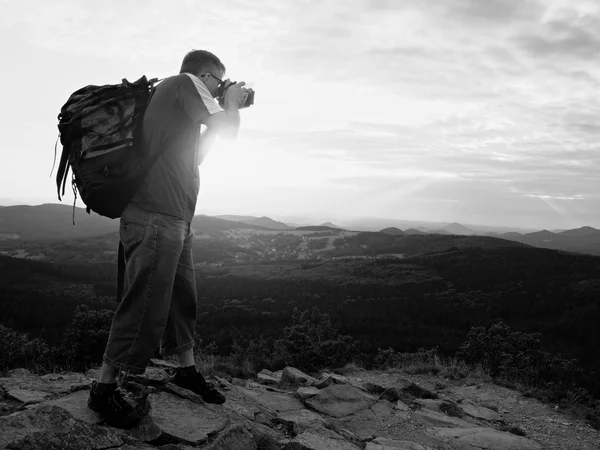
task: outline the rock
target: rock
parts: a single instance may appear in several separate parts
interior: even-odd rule
[[[18,369],[13,369],[9,371],[8,372],[9,377],[16,377],[14,378],[23,377],[27,377],[32,375],[31,371],[27,369],[21,368],[16,368]]]
[[[162,430],[155,422],[150,414],[145,414],[142,419],[138,425],[131,429],[126,431],[127,434],[141,441],[148,442],[154,441],[159,438],[162,434]]]
[[[282,448],[283,441],[285,440],[284,436],[280,432],[265,425],[258,423],[252,423],[250,427],[249,426],[249,431],[252,435],[255,441],[259,446],[260,449],[277,449]]]
[[[87,402],[89,395],[89,391],[78,391],[63,397],[47,401],[42,404],[45,405],[52,405],[57,406],[67,411],[79,420],[80,420],[89,424],[97,424],[103,421],[101,417],[87,406]]]
[[[286,367],[282,373],[280,384],[284,385],[299,386],[309,386],[316,382],[316,379],[306,374],[295,368],[291,367]]]
[[[252,407],[253,406],[248,407],[234,401],[227,400],[223,406],[224,409],[227,409],[240,415],[249,420],[254,420],[257,414],[260,413],[260,409]]]
[[[216,439],[208,446],[203,448],[206,450],[257,450],[257,445],[252,434],[244,427],[240,425],[235,425],[230,427],[229,427],[220,433]]]
[[[270,392],[263,389],[258,390],[242,388],[236,388],[240,391],[254,400],[260,405],[275,413],[280,412],[304,409],[304,406],[296,399],[287,394],[275,392]]]
[[[305,431],[289,442],[284,448],[284,450],[359,450],[361,448],[347,441],[339,435],[327,429],[314,429]]]
[[[380,394],[379,399],[388,401],[392,403],[399,401],[401,401],[406,404],[411,404],[415,397],[411,395],[406,393],[401,389],[397,387],[388,387]]]
[[[481,449],[492,450],[543,450],[540,445],[528,439],[508,433],[499,431],[491,428],[480,427],[472,428],[431,428],[428,431],[447,442],[452,442],[452,445],[461,448],[477,450]]]
[[[306,404],[315,410],[337,418],[346,416],[371,406],[376,403],[376,399],[370,395],[350,385],[333,385],[321,390],[318,394],[307,400]]]
[[[247,382],[247,380],[242,379],[234,377],[232,377],[231,382],[233,385],[245,387]]]
[[[365,450],[430,450],[432,447],[426,447],[418,443],[404,440],[395,440],[378,437],[366,445]]]
[[[121,434],[113,429],[95,426],[76,420],[69,412],[55,405],[39,405],[38,407],[30,410],[4,417],[0,417],[0,448],[36,450],[61,449],[77,450],[82,449],[105,449],[119,447],[125,444],[125,440]]]
[[[423,399],[437,399],[438,395],[414,383],[410,383],[409,385],[402,388],[402,391],[416,398]]]
[[[468,415],[475,418],[480,419],[491,421],[503,421],[502,416],[497,412],[485,407],[477,405],[468,400],[464,401],[460,404],[461,409]]]
[[[427,427],[457,427],[470,428],[474,424],[470,422],[457,417],[449,416],[443,413],[434,411],[427,409],[413,412],[411,416],[412,419],[421,423]]]
[[[319,389],[322,389],[329,386],[333,384],[343,384],[347,382],[347,378],[343,376],[335,374],[324,373],[320,379],[311,385]]]
[[[311,387],[300,387],[296,392],[296,396],[301,399],[307,399],[312,397],[317,394],[318,394],[319,390],[318,388],[310,386]]]
[[[187,446],[189,445],[175,444],[167,444],[163,445],[159,445],[158,449],[163,450],[193,450],[197,449],[197,447]],[[155,449],[158,447],[153,447],[151,448]],[[121,449],[116,449],[119,450],[123,450]]]
[[[7,390],[7,397],[18,401],[26,405],[31,404],[38,403],[42,401],[53,394],[46,392],[16,388]]]
[[[178,365],[161,359],[153,358],[149,361],[152,365],[169,369],[177,369]]]
[[[417,406],[421,409],[427,409],[432,411],[437,412],[443,413],[449,416],[454,417],[463,418],[465,414],[462,408],[455,403],[450,401],[444,400],[422,399],[416,399],[413,401],[413,405]]]
[[[380,385],[369,382],[364,382],[366,383],[360,383],[363,388],[363,389],[372,394],[377,395],[381,395],[386,389],[386,388]]]
[[[249,420],[255,420],[258,414],[262,413],[265,414],[275,416],[276,412],[266,408],[257,402],[254,396],[246,394],[247,390],[236,385],[230,385],[230,389],[226,393],[227,401],[220,407],[222,408],[240,415]]]
[[[347,419],[348,420],[355,418],[365,421],[367,421],[374,420],[376,417],[375,413],[372,409],[368,408],[367,409],[363,409],[358,411],[353,414],[346,416],[342,419],[343,421]]]
[[[410,409],[405,403],[400,400],[398,400],[394,405],[394,409],[398,411],[410,411]]]
[[[9,394],[12,390],[15,394],[15,398],[19,397],[30,402],[41,401],[51,396],[66,394],[79,390],[88,389],[93,381],[80,373],[50,374],[50,376],[39,377],[24,369],[16,369],[9,371],[9,377],[0,378],[0,384]],[[48,394],[44,397],[43,393]]]
[[[261,370],[257,375],[257,381],[262,384],[271,385],[275,385],[279,384],[281,380],[281,376],[277,377],[274,373],[265,369]]]
[[[209,436],[222,430],[229,424],[227,419],[190,400],[164,392],[150,394],[149,399],[152,406],[151,414],[154,421],[160,428],[167,439],[177,442],[193,445],[197,445],[207,442]]]
[[[131,374],[127,376],[127,380],[128,380],[147,386],[161,386],[166,384],[173,378],[163,368],[153,367],[149,366],[151,367],[147,367],[145,372],[143,375]]]
[[[325,427],[328,423],[328,421],[320,415],[306,409],[279,413],[273,421],[276,423],[281,423],[287,426],[293,430],[294,434],[300,434],[308,429]]]
[[[387,417],[391,415],[392,414],[393,406],[391,403],[384,400],[381,400],[376,403],[369,408],[372,410],[376,417]]]
[[[343,437],[348,441],[356,445],[361,449],[364,445],[363,441],[354,433],[344,428],[338,428],[340,429],[336,429],[337,434],[338,434]]]
[[[169,383],[164,386],[164,391],[168,392],[182,398],[187,399],[193,402],[201,405],[205,403],[203,399],[200,395],[176,385],[172,383]]]
[[[415,399],[412,404],[418,406],[420,410],[421,409],[428,409],[434,411],[439,412],[441,411],[440,406],[443,402],[439,400],[425,399]]]

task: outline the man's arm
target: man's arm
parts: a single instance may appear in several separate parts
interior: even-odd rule
[[[212,129],[206,129],[200,136],[199,141],[198,150],[198,165],[200,166],[210,151],[214,143],[217,133]]]
[[[219,135],[221,137],[225,139],[236,139],[240,125],[240,117],[239,110],[237,103],[234,105],[229,105],[225,104],[225,111],[210,115],[206,120],[206,125],[208,129]]]
[[[246,82],[240,82],[230,86],[225,93],[224,104],[224,111],[209,116],[206,120],[206,124],[209,129],[213,129],[222,137],[226,139],[236,139],[240,125],[240,120],[239,107],[245,103],[248,93],[242,89]]]
[[[204,84],[195,77],[189,76],[189,78],[183,82],[176,94],[176,98],[190,118],[196,123],[203,124],[223,138],[228,139],[236,139],[240,125],[240,120],[239,109],[244,103],[248,94],[243,88],[245,82],[240,82],[229,86],[225,94],[224,103],[224,108],[221,108],[217,102],[212,98],[210,93]]]

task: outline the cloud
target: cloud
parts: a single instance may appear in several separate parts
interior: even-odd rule
[[[59,61],[60,73],[46,75],[53,88],[46,94],[46,106],[27,114],[28,123],[48,123],[53,110],[47,104],[59,90],[66,93],[72,85],[138,71],[158,76],[175,73],[186,50],[205,47],[221,56],[233,78],[247,77],[256,82],[256,105],[244,113],[240,144],[246,145],[249,153],[242,160],[266,177],[261,184],[314,184],[335,190],[338,203],[343,189],[353,192],[381,188],[381,208],[399,199],[398,191],[384,188],[398,182],[401,187],[412,176],[425,181],[422,198],[456,200],[454,213],[483,205],[485,196],[476,195],[478,201],[460,203],[460,194],[472,200],[476,188],[511,211],[526,211],[531,204],[548,209],[546,202],[565,202],[587,207],[598,192],[597,175],[600,169],[600,124],[600,67],[596,62],[600,46],[600,4],[595,0],[418,0],[278,1],[225,0],[208,9],[191,0],[172,5],[156,0],[145,1],[143,8],[131,1],[119,2],[118,6],[69,0],[51,3],[35,1],[12,2],[0,18],[0,38],[17,50],[8,53],[9,91],[2,97],[24,109],[28,105],[12,87],[22,82],[34,83],[36,66]],[[294,164],[311,176],[287,176],[260,169],[271,161],[276,167]],[[403,203],[417,213],[417,205],[404,197]],[[35,62],[19,54],[23,49]],[[3,134],[11,139],[10,127]],[[24,40],[30,47],[18,47]]]
[[[450,0],[443,3],[449,17],[459,20],[471,25],[475,22],[479,22],[485,26],[503,26],[508,23],[537,20],[545,10],[540,2],[529,0]]]
[[[595,60],[600,54],[600,17],[590,17],[585,20],[562,20],[549,22],[534,30],[517,36],[515,40],[520,47],[531,55],[537,57],[560,57],[564,59],[578,59]]]

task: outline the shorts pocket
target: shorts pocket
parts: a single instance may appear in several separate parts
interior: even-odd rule
[[[144,240],[146,225],[142,223],[133,222],[127,221],[122,218],[120,224],[120,239],[125,248],[130,247]]]

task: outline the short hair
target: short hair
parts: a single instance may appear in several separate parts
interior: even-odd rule
[[[182,62],[180,73],[189,73],[196,74],[205,67],[211,65],[224,72],[227,70],[218,57],[212,53],[205,50],[192,50],[186,54]]]

